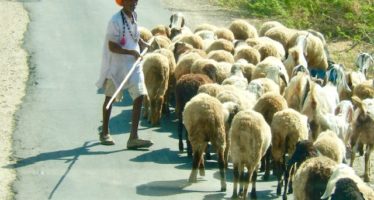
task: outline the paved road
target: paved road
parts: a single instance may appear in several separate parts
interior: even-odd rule
[[[222,199],[231,197],[232,181],[232,171],[228,170],[228,193],[217,192],[220,188],[217,165],[214,161],[208,161],[206,177],[200,178],[198,183],[189,186],[187,182],[192,162],[183,154],[178,154],[174,115],[163,119],[161,127],[151,128],[145,121],[141,122],[140,137],[153,140],[156,144],[147,151],[128,151],[125,146],[128,137],[131,109],[128,94],[124,102],[117,103],[113,110],[110,128],[116,142],[115,146],[103,146],[98,143],[98,130],[101,124],[101,105],[104,97],[96,91],[94,84],[98,76],[103,42],[107,21],[118,8],[111,0],[31,0],[24,3],[30,14],[31,22],[26,37],[25,46],[30,54],[30,66],[31,74],[28,90],[21,109],[18,113],[14,142],[15,157],[18,161],[15,166],[18,177],[14,187],[17,199],[39,200],[46,199],[192,199]],[[160,23],[167,24],[171,12],[162,7],[159,0],[140,1],[138,8],[140,25],[150,28]],[[258,185],[259,199],[275,199],[275,182],[260,182]]]

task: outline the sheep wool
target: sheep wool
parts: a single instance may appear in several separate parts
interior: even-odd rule
[[[327,185],[328,181],[334,170],[338,165],[337,163],[329,158],[322,156],[317,156],[319,157],[314,157],[306,160],[299,168],[296,172],[295,176],[293,180],[293,189],[294,199],[307,200],[313,200],[320,199],[324,192]]]
[[[204,152],[209,141],[217,151],[218,155],[218,161],[221,178],[221,191],[225,191],[226,189],[225,171],[224,166],[225,164],[224,153],[226,146],[226,138],[224,116],[223,105],[215,98],[203,93],[200,93],[191,99],[186,105],[183,114],[183,122],[187,130],[193,153],[193,164],[191,174],[189,180],[191,182],[196,182],[197,174],[197,170],[200,166],[204,166],[204,160],[202,156],[203,152]]]
[[[271,131],[269,126],[261,114],[255,111],[251,110],[245,110],[237,113],[233,119],[230,131],[231,141],[231,154],[232,160],[234,167],[234,186],[233,197],[237,197],[237,187],[239,180],[239,174],[245,173],[244,172],[243,168],[239,167],[240,166],[246,167],[248,171],[248,181],[245,183],[247,184],[244,188],[243,195],[243,199],[246,199],[247,190],[249,182],[249,180],[255,180],[257,173],[257,169],[261,159],[265,154],[270,145],[271,141]],[[255,198],[256,194],[255,184],[253,182],[251,196]],[[251,178],[253,175],[253,179]]]
[[[229,29],[234,33],[235,39],[240,40],[245,40],[249,38],[257,38],[258,36],[258,34],[256,28],[245,20],[244,20],[239,19],[235,20],[230,24]]]

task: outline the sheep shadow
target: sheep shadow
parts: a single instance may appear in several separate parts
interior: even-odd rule
[[[192,160],[187,157],[181,157],[178,153],[177,151],[172,151],[168,148],[162,148],[164,149],[155,150],[150,152],[144,153],[134,158],[130,159],[130,161],[137,162],[150,162],[160,164],[173,164],[188,163],[190,169],[192,165],[190,161]]]
[[[164,197],[171,196],[179,194],[188,193],[196,193],[209,192],[207,191],[201,191],[189,190],[185,188],[191,185],[188,181],[187,179],[181,179],[179,180],[160,181],[156,181],[141,185],[137,186],[136,189],[136,193],[140,195],[146,196],[157,197]],[[208,193],[215,192],[216,191],[212,191]]]

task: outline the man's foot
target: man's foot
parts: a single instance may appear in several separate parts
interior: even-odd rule
[[[103,145],[114,145],[115,143],[113,139],[110,134],[104,135],[103,136],[103,132],[102,132],[98,135],[100,135],[99,140],[100,138],[100,143]]]
[[[153,143],[152,142],[148,140],[136,139],[129,139],[127,143],[127,148],[130,149],[147,148],[153,145]]]

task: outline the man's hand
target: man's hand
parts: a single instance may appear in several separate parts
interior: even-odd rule
[[[140,53],[134,50],[131,50],[133,51],[129,51],[131,52],[130,55],[135,56],[133,57],[137,60],[140,56],[141,57]]]

